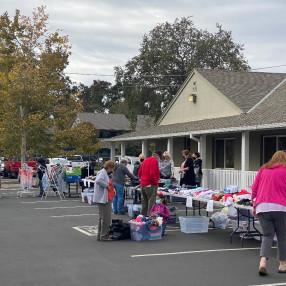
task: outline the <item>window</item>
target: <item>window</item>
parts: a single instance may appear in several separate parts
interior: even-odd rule
[[[215,139],[215,153],[214,151],[215,157],[215,168],[234,168],[234,139],[230,138],[224,139],[226,138],[222,138],[220,139]]]
[[[263,163],[264,163],[268,162],[276,151],[281,150],[286,150],[286,136],[280,135],[282,136],[277,135],[279,136],[264,136],[263,139]]]

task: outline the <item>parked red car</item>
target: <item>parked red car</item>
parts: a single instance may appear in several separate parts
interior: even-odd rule
[[[21,167],[21,158],[19,157],[12,157],[14,158],[9,158],[4,164],[4,177],[18,177],[19,170]],[[30,167],[37,167],[37,162],[32,160],[31,156],[27,154],[25,159],[25,163]]]

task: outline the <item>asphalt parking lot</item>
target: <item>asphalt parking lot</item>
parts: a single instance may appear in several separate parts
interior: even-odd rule
[[[277,273],[276,248],[273,249],[268,268],[269,276],[260,278],[257,273],[260,241],[252,240],[245,241],[244,248],[240,248],[240,240],[238,236],[234,238],[233,244],[230,244],[229,237],[232,229],[220,230],[209,229],[207,234],[185,234],[180,232],[179,224],[167,226],[167,235],[160,241],[135,242],[130,240],[107,242],[97,242],[94,227],[97,223],[97,208],[81,202],[81,198],[70,198],[62,200],[57,197],[52,196],[42,200],[36,197],[28,197],[18,198],[17,193],[18,187],[16,181],[9,185],[4,179],[2,186],[0,204],[0,229],[1,263],[0,271],[1,285],[6,286],[27,285],[31,286],[48,285],[104,285],[111,286],[124,285],[129,286],[140,285],[202,285],[206,286],[217,285],[286,285],[286,275]],[[179,214],[184,214],[184,206],[180,203],[175,203],[180,209]],[[128,219],[127,215],[120,218]]]

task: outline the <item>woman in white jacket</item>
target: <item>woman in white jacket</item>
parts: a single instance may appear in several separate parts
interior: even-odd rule
[[[109,160],[109,161],[105,162],[103,169],[98,172],[95,180],[94,191],[94,196],[93,201],[98,204],[99,209],[98,230],[97,241],[109,241],[113,240],[109,237],[109,228],[111,221],[111,203],[108,199],[108,190],[110,189],[109,182],[109,176],[114,170],[115,166],[115,162]]]

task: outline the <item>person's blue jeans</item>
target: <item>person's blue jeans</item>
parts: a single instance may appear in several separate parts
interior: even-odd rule
[[[116,194],[113,199],[113,210],[114,214],[122,214],[123,201],[124,197],[124,185],[123,185],[113,182],[113,185],[116,191]]]
[[[42,180],[39,180],[40,196],[42,196],[44,192],[42,182]]]
[[[166,225],[162,224],[162,236],[164,236],[165,235]]]

